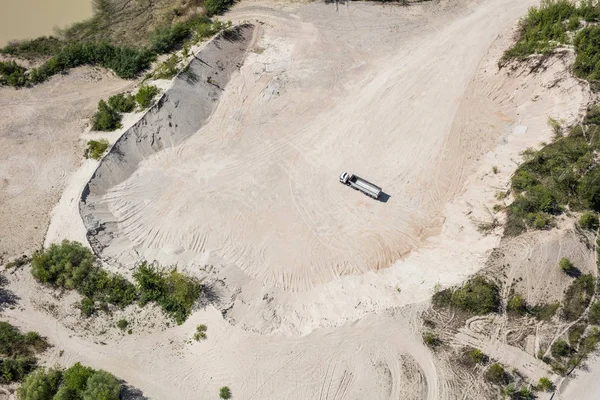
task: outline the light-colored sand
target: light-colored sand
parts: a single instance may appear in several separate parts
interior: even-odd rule
[[[503,50],[511,43],[511,27],[534,1],[502,0],[495,1],[426,3],[405,8],[358,3],[343,5],[242,2],[226,17],[237,21],[250,20],[260,28],[240,71],[233,73],[206,125],[197,132],[189,130],[191,125],[204,123],[204,114],[179,113],[171,98],[186,93],[182,109],[209,99],[210,90],[196,82],[167,93],[164,102],[123,138],[127,157],[109,156],[92,179],[82,209],[93,247],[108,261],[107,267],[127,272],[141,258],[179,264],[187,273],[203,278],[219,298],[215,305],[194,313],[183,326],[167,328],[139,323],[130,337],[99,320],[79,327],[72,305],[77,298],[54,299],[52,292],[40,291],[25,270],[10,276],[10,289],[22,298],[19,308],[3,313],[20,327],[38,330],[57,346],[45,361],[67,365],[77,361],[113,372],[155,399],[214,398],[220,386],[228,385],[239,399],[455,399],[464,395],[460,387],[448,387],[446,367],[438,365],[420,341],[418,313],[397,307],[426,300],[435,284],[454,284],[483,267],[491,249],[499,243],[499,228],[487,237],[477,231],[477,223],[490,218],[495,192],[504,189],[523,149],[550,139],[547,115],[571,121],[582,114],[590,90],[569,76],[562,62],[549,63],[547,71],[528,76],[524,69],[498,71],[496,64]],[[84,188],[90,170],[71,178],[48,239],[82,238],[82,223],[69,221],[77,205],[70,201]],[[380,184],[391,197],[385,202],[375,202],[337,183],[337,175],[346,168]],[[208,341],[188,343],[197,324],[208,324]],[[189,122],[182,131],[169,126],[163,111]],[[133,307],[114,316],[156,318]],[[146,146],[155,133],[165,146]],[[510,347],[518,362],[528,361]],[[57,304],[52,317],[48,304]]]
[[[36,250],[43,241],[49,221],[49,212],[58,200],[69,174],[77,168],[83,155],[84,142],[79,139],[100,99],[133,86],[131,82],[124,81],[101,69],[78,68],[71,71],[68,76],[57,76],[50,81],[27,90],[17,90],[7,87],[0,88],[0,217],[2,228],[0,232],[0,258],[9,258]]]

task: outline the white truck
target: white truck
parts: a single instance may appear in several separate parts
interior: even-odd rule
[[[365,194],[377,200],[383,189],[363,179],[356,175],[352,174],[348,174],[347,172],[343,172],[339,178],[340,182],[355,189],[355,190],[359,190]]]

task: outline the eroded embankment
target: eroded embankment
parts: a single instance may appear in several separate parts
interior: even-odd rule
[[[88,240],[96,253],[100,254],[107,244],[116,240],[127,241],[126,237],[112,235],[118,231],[113,215],[108,208],[108,204],[103,197],[107,194],[108,189],[126,180],[133,174],[144,159],[160,151],[177,145],[198,131],[209,118],[232,74],[240,68],[252,39],[255,28],[252,24],[244,24],[221,33],[201,50],[190,63],[186,70],[176,77],[172,86],[146,114],[118,140],[107,155],[102,161],[83,191],[80,204],[80,212],[86,228]]]

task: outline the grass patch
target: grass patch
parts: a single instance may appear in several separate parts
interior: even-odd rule
[[[159,93],[159,89],[155,86],[149,85],[142,85],[139,89],[135,97],[135,99],[139,106],[143,109],[148,108],[152,103],[155,97]]]
[[[579,225],[584,229],[592,231],[597,231],[599,226],[599,220],[598,216],[595,212],[587,211],[583,213],[579,219]]]
[[[94,256],[89,249],[76,242],[64,241],[60,244],[54,244],[44,251],[39,251],[34,254],[32,262],[32,274],[39,282],[60,288],[77,290],[84,297],[80,307],[84,315],[92,315],[96,309],[95,303],[110,304],[123,308],[137,301],[142,306],[150,302],[156,302],[167,314],[175,319],[177,323],[181,324],[191,312],[192,307],[201,294],[201,286],[199,282],[180,273],[176,268],[164,269],[143,263],[139,266],[134,274],[135,285],[120,275],[109,273],[99,267]]]
[[[472,314],[481,315],[497,311],[500,305],[499,287],[494,283],[490,282],[480,276],[476,276],[465,283],[462,287],[455,289],[450,288],[436,292],[433,296],[432,300],[434,307],[441,308],[445,308],[452,307]]]
[[[578,278],[574,280],[565,293],[561,317],[567,321],[574,321],[580,317],[588,306],[595,291],[596,282],[593,276],[588,274],[579,276]]]
[[[95,160],[99,160],[106,151],[108,147],[109,143],[106,139],[102,139],[98,141],[94,140],[88,141],[87,146],[85,153],[85,158],[91,158]]]

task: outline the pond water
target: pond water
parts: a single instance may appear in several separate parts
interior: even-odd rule
[[[0,47],[12,40],[34,38],[40,36],[53,34],[56,27],[63,28],[73,23],[82,21],[92,16],[92,0],[0,0],[2,9],[0,13]]]

